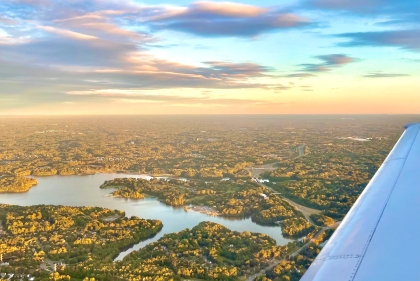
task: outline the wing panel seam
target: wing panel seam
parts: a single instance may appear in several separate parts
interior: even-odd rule
[[[339,259],[350,259],[359,258],[362,256],[358,254],[356,255],[346,255],[330,256],[326,256],[328,257],[318,259],[317,261],[323,261]]]
[[[381,211],[379,216],[371,232],[363,249],[352,272],[348,281],[353,281],[356,275],[360,265],[363,260],[364,256],[372,238],[381,219],[385,209],[393,192],[398,181],[401,175],[403,169],[406,163],[408,157],[412,149],[416,139],[417,139],[419,135],[420,127],[419,127],[410,145],[410,148],[404,158],[401,158],[405,160],[404,161],[402,167],[398,173],[398,174],[393,184],[391,189],[388,194],[387,199],[384,204]]]

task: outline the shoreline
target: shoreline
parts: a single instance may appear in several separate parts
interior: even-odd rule
[[[154,237],[159,234],[162,230],[164,226],[163,223],[162,223],[159,228],[159,229],[156,233],[152,233],[152,234],[146,237],[141,238],[140,241],[131,243],[128,245],[124,247],[120,248],[118,248],[119,253],[111,259],[113,259],[113,262],[117,262],[122,260],[132,252],[126,253],[122,258],[117,260],[117,259],[122,253],[127,251],[132,248],[136,245],[148,240]]]
[[[141,198],[136,198],[126,197],[118,195],[114,195],[111,193],[109,194],[107,194],[102,197],[115,198],[121,198],[125,199],[138,200],[142,200],[146,198],[147,197]]]
[[[0,191],[0,194],[6,194],[21,193],[26,193],[31,189],[29,189],[25,191]],[[35,184],[34,186],[36,186]]]

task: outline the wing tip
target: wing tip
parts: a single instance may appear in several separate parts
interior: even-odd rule
[[[412,126],[419,125],[420,125],[420,122],[412,122],[414,123],[409,123],[405,125],[404,126],[405,129],[407,129]]]

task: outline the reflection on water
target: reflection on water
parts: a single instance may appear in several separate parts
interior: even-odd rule
[[[26,193],[22,193],[0,194],[0,203],[11,204],[25,206],[41,204],[45,204],[79,206],[95,206],[126,211],[126,216],[137,216],[141,218],[152,219],[157,219],[163,221],[163,228],[156,236],[135,245],[131,248],[121,253],[117,258],[117,260],[121,259],[131,251],[139,249],[152,242],[157,240],[167,233],[176,232],[180,231],[186,228],[191,228],[203,221],[212,221],[223,225],[232,230],[239,231],[248,231],[264,233],[270,236],[276,240],[278,245],[282,245],[287,244],[290,240],[282,237],[280,227],[262,226],[253,223],[250,218],[246,219],[230,219],[218,217],[213,217],[203,214],[195,212],[187,212],[182,208],[173,208],[162,203],[153,198],[148,198],[141,200],[105,197],[113,189],[100,189],[99,186],[106,180],[110,180],[116,178],[131,177],[136,178],[151,178],[145,175],[109,174],[95,174],[97,175],[75,176],[63,176],[35,177],[38,181],[38,185],[32,188]]]

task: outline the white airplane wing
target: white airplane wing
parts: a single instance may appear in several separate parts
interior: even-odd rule
[[[357,200],[331,238],[306,272],[300,281],[416,281],[420,281],[420,123],[406,125],[406,130],[380,168]]]

